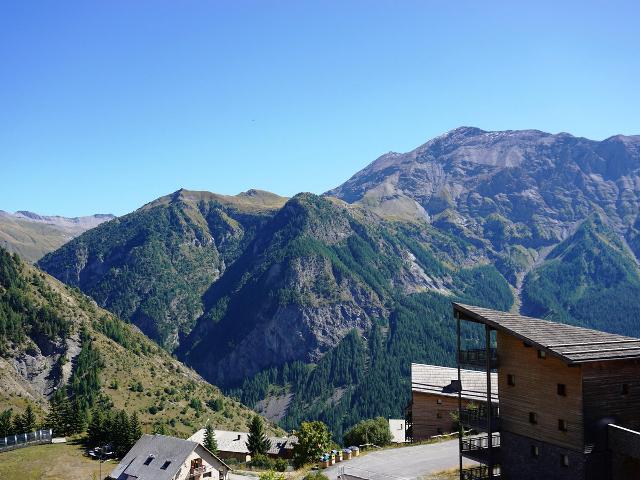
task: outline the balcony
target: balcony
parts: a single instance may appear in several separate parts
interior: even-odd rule
[[[500,433],[496,433],[492,435],[492,441],[491,458],[489,458],[489,452],[488,435],[484,435],[465,437],[461,440],[462,446],[461,454],[467,458],[486,464],[493,464],[500,463]]]
[[[487,360],[487,349],[469,349],[459,351],[459,362],[461,366],[480,368],[486,368]],[[494,369],[498,368],[498,357],[496,349],[491,348],[489,352],[490,369]]]
[[[461,472],[460,480],[481,480],[496,479],[500,479],[500,466],[494,466],[492,475],[490,475],[489,468],[486,466],[481,466],[477,467],[473,467],[464,469]]]
[[[212,468],[209,466],[204,465],[204,466],[195,467],[191,468],[189,474],[189,478],[198,477],[209,471],[211,471]]]
[[[489,419],[491,423],[491,430],[495,432],[500,431],[500,425],[499,408],[496,404],[491,406],[491,415],[490,419],[488,418],[486,405],[482,404],[475,408],[464,408],[460,413],[460,423],[466,427],[483,431],[487,431],[489,426]]]

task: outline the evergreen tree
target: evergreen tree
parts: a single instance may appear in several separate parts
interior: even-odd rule
[[[24,413],[15,417],[14,424],[14,433],[25,433],[34,431],[36,428],[36,417],[31,404],[28,404],[26,409]]]
[[[136,411],[129,417],[129,437],[128,442],[132,447],[142,436],[142,428],[140,423]]]
[[[72,411],[68,400],[64,394],[63,390],[57,390],[56,392],[50,401],[50,410],[46,420],[46,426],[52,429],[54,436],[67,436],[71,434],[70,427]]]
[[[8,436],[9,434],[13,433],[12,417],[13,413],[11,408],[10,408],[3,411],[0,415],[0,437]]]
[[[212,424],[207,424],[205,428],[204,443],[204,447],[208,449],[211,453],[218,454],[218,448],[214,430]]]
[[[70,408],[69,427],[69,434],[79,434],[85,431],[88,421],[88,414],[83,402],[78,401],[74,401]]]
[[[104,444],[107,437],[107,432],[108,422],[104,411],[100,408],[94,408],[87,431],[87,441],[90,446],[95,447]]]
[[[259,415],[255,415],[251,421],[247,443],[247,447],[251,455],[261,454],[266,455],[271,446],[270,442],[264,430],[264,425],[262,419]]]
[[[114,417],[111,427],[111,438],[116,453],[119,457],[123,457],[131,447],[130,438],[129,419],[125,411],[121,409]]]

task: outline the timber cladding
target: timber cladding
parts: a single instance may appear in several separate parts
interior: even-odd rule
[[[419,392],[412,392],[412,436],[414,441],[422,441],[439,434],[450,433],[456,431],[452,414],[458,412],[458,399],[456,397]],[[473,402],[463,399],[463,406]]]
[[[498,382],[502,431],[510,432],[576,451],[584,451],[582,385],[581,366],[570,367],[558,358],[548,355],[544,358],[539,358],[538,348],[526,347],[522,341],[504,332],[497,331],[497,350],[500,364]],[[558,393],[564,389],[564,395]]]

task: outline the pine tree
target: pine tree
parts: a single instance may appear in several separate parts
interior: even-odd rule
[[[247,443],[247,447],[251,455],[261,454],[266,455],[271,446],[270,441],[264,431],[264,427],[262,419],[259,415],[255,415],[251,421]]]
[[[50,399],[50,410],[45,422],[47,427],[52,428],[54,436],[67,436],[71,434],[70,429],[70,424],[71,414],[69,402],[62,390],[57,390],[53,397]]]
[[[85,431],[88,421],[88,416],[87,409],[83,406],[85,402],[74,401],[70,409],[70,416],[68,424],[69,426],[69,434],[79,434]]]
[[[125,411],[121,409],[114,417],[111,427],[111,436],[116,454],[121,457],[125,455],[131,447],[129,435],[129,419]]]
[[[218,448],[214,430],[212,424],[207,424],[205,428],[204,443],[204,447],[208,449],[211,453],[218,454]]]
[[[22,416],[16,416],[15,433],[25,433],[34,431],[36,428],[36,417],[31,404],[28,404],[26,409]]]
[[[128,442],[131,447],[142,437],[142,428],[140,423],[136,411],[131,416],[129,420],[129,437]]]
[[[94,408],[87,430],[87,438],[89,445],[93,447],[102,445],[105,441],[107,437],[105,429],[107,425],[105,413],[99,408]]]
[[[0,437],[8,436],[9,434],[13,433],[13,429],[12,418],[13,412],[11,408],[10,408],[3,411],[0,415]]]

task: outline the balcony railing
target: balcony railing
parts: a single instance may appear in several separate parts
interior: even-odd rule
[[[462,440],[462,452],[470,452],[477,451],[488,450],[489,444],[488,439],[488,435],[480,435],[482,436],[464,437]],[[492,441],[491,443],[493,448],[496,448],[500,447],[500,436],[499,432],[492,435]]]
[[[196,477],[202,475],[207,472],[211,470],[211,466],[206,466],[202,466],[193,468],[190,469],[189,477]]]
[[[487,361],[487,353],[486,349],[468,349],[459,351],[459,361],[460,365],[485,368]],[[494,369],[498,368],[498,357],[496,349],[493,348],[489,350],[490,369]]]
[[[465,407],[460,413],[460,421],[464,426],[486,431],[489,426],[489,420],[487,417],[487,406],[483,404],[476,408],[470,409]],[[499,407],[496,405],[491,405],[491,415],[490,419],[491,423],[491,430],[496,432],[500,430],[500,426]]]
[[[481,480],[496,479],[500,479],[500,466],[493,466],[493,474],[491,475],[487,466],[477,466],[479,467],[474,467],[463,469],[460,476],[461,480]]]

